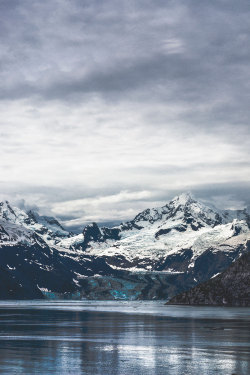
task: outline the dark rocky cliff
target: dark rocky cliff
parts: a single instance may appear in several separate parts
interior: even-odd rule
[[[250,306],[250,240],[247,245],[248,252],[244,254],[222,273],[206,282],[202,283],[191,289],[172,298],[167,304],[199,305],[214,305],[237,306]]]

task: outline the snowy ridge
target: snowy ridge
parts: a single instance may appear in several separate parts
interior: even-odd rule
[[[241,244],[245,243],[249,237],[248,215],[247,210],[237,211],[218,211],[199,202],[190,193],[184,193],[174,198],[162,207],[147,209],[140,213],[132,220],[112,228],[100,227],[94,223],[86,226],[81,234],[73,235],[66,231],[54,217],[41,216],[35,211],[25,212],[19,208],[11,206],[7,201],[0,203],[0,245],[20,243],[33,245],[37,241],[40,245],[44,242],[50,247],[58,250],[64,256],[83,254],[89,257],[103,258],[109,266],[115,269],[121,269],[135,271],[157,271],[160,267],[162,272],[181,272],[176,265],[170,266],[166,259],[177,255],[181,256],[189,250],[189,258],[187,269],[193,268],[196,260],[210,248],[214,248],[214,252],[218,251],[229,252]],[[162,266],[166,262],[166,267]]]
[[[80,234],[74,235],[66,231],[55,218],[40,215],[34,211],[24,211],[5,201],[0,203],[0,298],[40,298],[58,295],[79,296],[92,299],[155,299],[168,298],[211,278],[221,272],[249,248],[249,215],[247,210],[237,211],[221,211],[198,202],[189,194],[183,194],[174,198],[162,207],[144,210],[132,220],[111,228],[100,227],[95,223],[86,226]]]
[[[180,252],[184,249],[192,249],[193,253],[192,260],[194,260],[200,255],[212,246],[221,245],[229,239],[234,237],[235,233],[235,227],[231,223],[227,224],[221,224],[214,228],[207,227],[201,228],[198,232],[194,231],[189,228],[184,233],[170,227],[171,231],[156,239],[155,234],[158,228],[156,225],[130,234],[130,236],[125,236],[119,241],[107,241],[104,243],[95,243],[91,242],[85,253],[90,255],[110,257],[116,257],[122,254],[130,263],[136,260],[140,268],[153,269],[153,262],[159,261],[165,257]],[[245,221],[234,221],[240,229],[243,235],[239,239],[244,242],[249,236],[249,231]]]
[[[148,209],[137,215],[132,221],[125,223],[113,228],[119,231],[119,239],[108,238],[104,241],[101,236],[106,228],[95,228],[96,238],[91,237],[87,245],[82,247],[85,253],[90,256],[104,257],[111,266],[121,268],[135,270],[153,270],[170,255],[177,254],[181,254],[184,250],[191,249],[192,253],[190,260],[190,266],[203,253],[211,247],[219,248],[223,251],[229,251],[232,249],[227,244],[229,239],[234,238],[234,247],[246,241],[249,237],[249,228],[246,220],[240,220],[234,217],[244,217],[244,211],[230,212],[230,215],[225,211],[218,212],[197,201],[189,194],[181,194],[162,207],[158,208]],[[60,242],[59,246],[81,247],[81,241],[83,246],[84,240],[84,235],[80,235]],[[173,269],[173,272],[178,272],[178,270]],[[93,229],[93,225],[88,227]],[[114,264],[113,259],[117,259]]]
[[[0,202],[0,231],[1,235],[0,240],[4,239],[4,231],[8,232],[8,236],[6,233],[6,238],[9,236],[10,241],[12,244],[20,242],[28,244],[28,243],[33,244],[34,242],[34,233],[41,237],[45,242],[52,246],[58,242],[62,238],[70,236],[70,233],[64,229],[56,219],[52,217],[40,216],[37,212],[30,210],[26,212],[22,210],[17,207],[12,206],[8,201],[3,201],[5,202]],[[1,240],[0,243],[1,246]]]
[[[7,222],[0,220],[0,247],[1,245],[2,244],[12,246],[18,243],[22,243],[28,245],[34,244],[33,233],[27,229],[20,225]]]
[[[55,247],[63,252],[82,251],[86,254],[99,257],[103,256],[108,258],[121,256],[131,263],[132,268],[137,266],[133,263],[138,262],[139,269],[154,269],[154,263],[172,254],[180,252],[184,249],[193,249],[192,262],[200,255],[210,247],[218,245],[239,234],[244,234],[243,238],[248,239],[249,230],[246,220],[235,219],[236,216],[242,218],[247,214],[243,211],[217,211],[197,201],[190,194],[186,193],[174,198],[163,207],[148,209],[138,214],[134,219],[113,228],[100,228],[94,223],[85,227],[82,234],[72,235],[64,229],[56,219],[51,217],[41,216],[36,212],[32,211],[25,212],[17,207],[12,207],[7,201],[0,204],[1,241],[6,242],[8,238],[10,243],[20,242],[27,243],[34,243],[33,233],[35,233],[50,246]]]

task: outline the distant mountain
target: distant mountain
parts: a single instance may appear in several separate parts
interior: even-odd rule
[[[248,241],[248,252],[243,255],[229,266],[225,271],[206,282],[202,283],[188,291],[187,291],[172,298],[167,304],[199,305],[218,305],[241,306],[250,306],[250,241]]]
[[[79,249],[90,255],[104,258],[109,265],[115,269],[123,269],[137,271],[162,271],[171,273],[178,272],[189,272],[194,269],[201,256],[210,251],[214,255],[220,250],[221,258],[230,257],[239,246],[243,245],[249,234],[249,229],[244,211],[231,212],[221,211],[217,212],[197,201],[188,194],[182,194],[160,208],[148,209],[138,214],[133,220],[112,228],[99,227],[94,223],[85,227],[82,234],[61,241],[59,246]],[[202,279],[202,275],[197,275],[198,279]]]
[[[246,250],[246,244],[250,234],[249,227],[250,219],[248,210],[234,211],[224,211],[209,207],[196,200],[189,194],[181,194],[160,208],[148,209],[140,213],[132,220],[111,228],[98,226],[95,222],[86,226],[80,235],[68,233],[54,217],[41,216],[35,211],[25,212],[5,201],[0,204],[0,262],[1,266],[0,279],[0,298],[35,298],[56,294],[76,295],[94,299],[135,298],[142,298],[146,299],[171,297],[206,280],[223,271]]]
[[[10,298],[14,299],[21,298],[42,298],[46,295],[54,296],[59,295],[71,296],[78,293],[80,286],[76,278],[79,275],[89,276],[112,271],[102,260],[95,260],[76,250],[71,251],[69,248],[62,248],[58,249],[57,245],[62,239],[69,238],[73,235],[66,231],[55,218],[45,216],[41,216],[37,213],[32,211],[25,212],[16,207],[11,206],[9,202],[0,202],[0,298],[5,299]]]
[[[9,224],[14,224],[15,227],[19,227],[19,231],[26,230],[30,231],[30,233],[34,232],[40,235],[46,242],[50,243],[50,241],[57,240],[61,238],[69,237],[71,234],[63,228],[59,222],[55,218],[46,216],[40,216],[35,210],[30,210],[26,212],[16,207],[11,206],[8,201],[3,201],[5,202],[0,202],[0,223],[5,226]]]

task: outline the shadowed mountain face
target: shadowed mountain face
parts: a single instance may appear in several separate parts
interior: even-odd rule
[[[167,304],[199,305],[218,305],[241,306],[250,306],[250,241],[248,241],[247,246],[248,252],[243,254],[241,257],[234,262],[222,273],[206,282],[200,284],[190,290],[176,296],[170,300]]]
[[[25,212],[5,202],[0,203],[0,262],[1,266],[0,279],[0,298],[42,298],[46,296],[80,296],[93,299],[148,299],[159,298],[164,299],[175,295],[204,281],[225,270],[241,254],[246,251],[246,244],[249,237],[249,215],[247,210],[237,211],[223,211],[208,207],[197,201],[190,194],[181,194],[162,207],[143,211],[130,221],[111,228],[99,227],[96,223],[86,226],[81,234],[75,235],[65,230],[55,218],[40,215],[33,211]]]

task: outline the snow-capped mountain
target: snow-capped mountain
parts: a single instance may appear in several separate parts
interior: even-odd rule
[[[130,270],[158,270],[172,272],[183,272],[183,261],[180,265],[176,263],[176,258],[182,256],[189,258],[188,267],[192,268],[196,259],[209,248],[220,246],[221,251],[229,251],[239,242],[244,243],[249,233],[248,225],[244,216],[244,211],[230,212],[217,212],[197,201],[189,194],[183,194],[176,197],[163,207],[148,209],[138,214],[133,220],[112,228],[100,228],[94,223],[85,227],[82,234],[61,241],[58,246],[81,249],[88,255],[105,257],[106,261],[111,267]],[[170,259],[175,259],[173,263]]]
[[[8,201],[3,201],[5,202],[0,202],[0,223],[8,232],[8,227],[11,231],[11,226],[15,233],[14,239],[11,235],[10,239],[18,242],[23,240],[21,236],[28,237],[26,236],[32,237],[34,232],[40,235],[43,240],[49,244],[53,245],[54,243],[59,241],[59,237],[60,238],[70,237],[70,233],[64,229],[61,225],[55,218],[46,216],[40,216],[36,211],[30,210],[26,212],[16,207],[11,206]],[[19,228],[19,230],[15,230],[15,228]]]
[[[148,209],[140,213],[132,220],[111,228],[99,227],[96,223],[86,226],[81,234],[74,235],[65,230],[55,218],[40,215],[34,211],[25,212],[5,202],[0,203],[0,260],[5,272],[20,279],[20,285],[25,269],[25,279],[30,280],[29,274],[35,275],[34,294],[37,289],[42,294],[45,290],[58,293],[69,292],[77,292],[88,298],[166,298],[204,281],[221,272],[246,250],[246,243],[249,238],[249,229],[250,217],[247,210],[235,211],[222,211],[207,206],[196,200],[189,194],[181,194],[160,208]]]
[[[56,219],[49,217],[39,215],[35,212],[31,211],[25,212],[5,201],[0,203],[0,298],[43,298],[46,293],[52,295],[56,294],[72,296],[79,291],[80,285],[76,277],[85,277],[97,274],[107,273],[111,271],[104,261],[98,259],[97,261],[85,255],[80,251],[63,248],[57,249],[57,243],[63,239],[72,235],[61,226]]]

